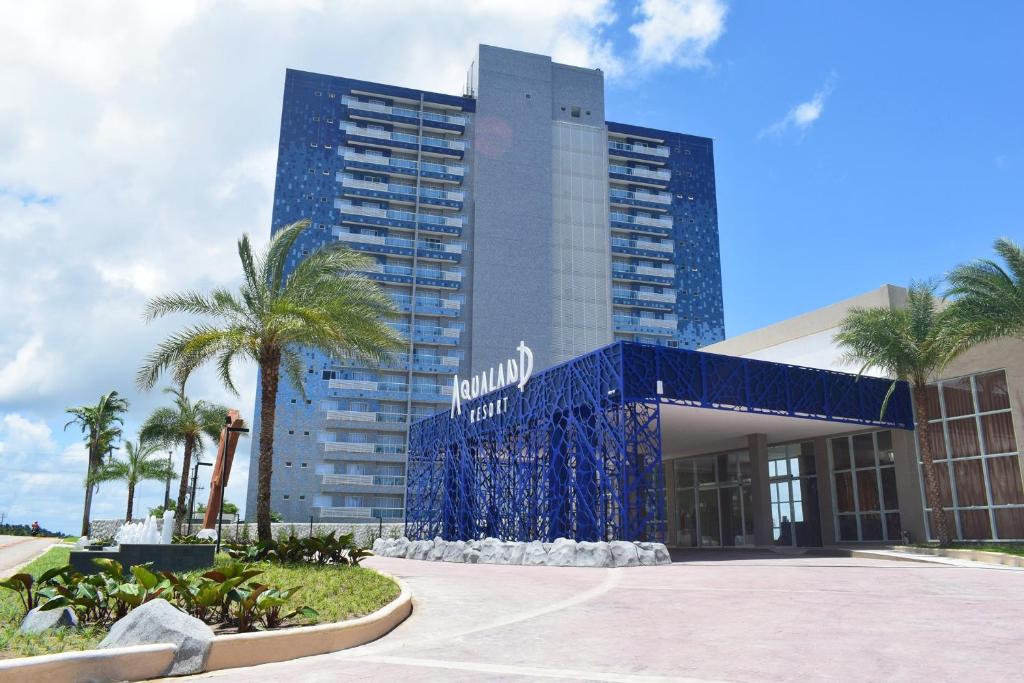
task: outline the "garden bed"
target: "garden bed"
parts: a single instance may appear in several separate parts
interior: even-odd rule
[[[290,600],[293,607],[310,606],[319,614],[315,618],[297,617],[281,628],[344,621],[371,613],[389,603],[399,595],[401,589],[394,581],[372,570],[354,566],[297,564],[279,564],[268,562],[253,562],[250,566],[261,571],[259,578],[262,582],[283,588],[302,587]],[[13,591],[0,591],[0,658],[48,654],[95,648],[106,635],[107,628],[57,629],[34,635],[20,634],[19,627],[24,610]],[[69,548],[55,547],[28,565],[23,571],[37,576],[48,569],[68,564]],[[214,625],[218,635],[234,633],[234,628]],[[217,557],[217,565],[227,564],[231,560],[224,554]]]

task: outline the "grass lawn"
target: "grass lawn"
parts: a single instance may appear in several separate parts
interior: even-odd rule
[[[964,550],[972,550],[1010,554],[1018,556],[1024,556],[1024,544],[1001,544],[979,543],[954,543],[951,549]],[[926,548],[938,548],[933,544],[917,544],[917,547]]]
[[[358,617],[375,611],[398,597],[400,590],[396,583],[372,570],[358,567],[319,566],[303,564],[281,565],[270,563],[256,563],[254,567],[264,571],[255,580],[278,588],[303,587],[291,598],[295,606],[310,606],[319,612],[319,618],[311,621],[299,620],[299,624],[335,622]],[[106,634],[106,628],[58,629],[36,635],[24,635],[17,632],[23,615],[23,608],[17,594],[0,588],[0,658],[35,655],[94,648]],[[50,568],[67,564],[69,556],[69,547],[55,547],[27,566],[23,571],[36,576]],[[229,561],[223,553],[217,557],[217,563]]]

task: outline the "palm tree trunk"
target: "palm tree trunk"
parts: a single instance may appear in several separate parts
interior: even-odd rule
[[[932,511],[931,518],[932,531],[939,540],[941,546],[946,547],[951,545],[952,541],[948,523],[948,517],[944,509],[937,475],[935,470],[934,457],[928,431],[929,427],[927,411],[927,393],[924,385],[914,383],[913,388],[913,398],[918,446],[920,452],[925,482],[925,490],[927,502]]]
[[[126,522],[131,522],[132,518],[133,508],[133,504],[135,485],[129,481],[128,490],[128,495],[126,517]]]
[[[91,506],[94,487],[92,480],[96,466],[94,453],[95,449],[91,439],[90,441],[88,458],[88,462],[83,510],[82,530],[81,535],[88,536],[89,532],[91,512]]]
[[[260,354],[260,373],[261,380],[260,393],[260,422],[257,503],[257,534],[259,542],[268,542],[272,540],[271,523],[271,484],[276,401],[279,379],[281,353],[279,349],[266,349]]]
[[[186,497],[190,473],[191,459],[195,441],[195,437],[189,436],[185,438],[184,447],[182,473],[179,485],[179,489],[177,497],[175,515],[175,523],[176,533],[181,533],[183,522],[187,513],[185,506]]]

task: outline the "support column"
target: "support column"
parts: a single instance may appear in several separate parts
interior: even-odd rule
[[[663,461],[663,468],[665,492],[666,516],[667,520],[666,531],[666,545],[671,547],[676,545],[678,537],[678,524],[679,518],[676,506],[676,491],[674,471],[674,460]]]
[[[814,440],[815,471],[816,471],[819,516],[822,546],[835,545],[835,522],[833,508],[831,473],[828,451],[828,439],[823,437]]]
[[[751,434],[747,436],[751,465],[751,473],[752,499],[754,507],[754,526],[755,544],[759,546],[768,546],[773,545],[768,466],[768,451],[767,438],[765,434]]]
[[[911,532],[913,542],[921,542],[927,539],[925,527],[924,509],[915,437],[915,431],[892,429],[892,436],[897,490],[902,530]],[[890,542],[903,543],[901,539]]]

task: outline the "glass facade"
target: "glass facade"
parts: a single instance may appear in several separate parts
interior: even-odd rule
[[[895,459],[890,430],[829,439],[829,444],[835,532],[837,542],[862,541],[900,541],[902,533],[896,482]]]
[[[997,370],[942,381],[929,386],[927,407],[929,437],[933,450],[942,499],[951,524],[955,524],[956,537],[963,540],[1024,540],[1024,485],[1021,478],[1021,464],[1010,406],[1009,390],[1004,370]],[[929,519],[931,511],[922,491]]]
[[[769,490],[772,519],[772,540],[775,545],[808,547],[821,545],[820,520],[818,497],[818,483],[813,442],[768,447]]]
[[[754,545],[754,537],[750,458],[748,451],[737,451],[732,453],[675,460],[673,466],[676,491],[676,510],[678,529],[675,544],[681,547],[713,547]]]

